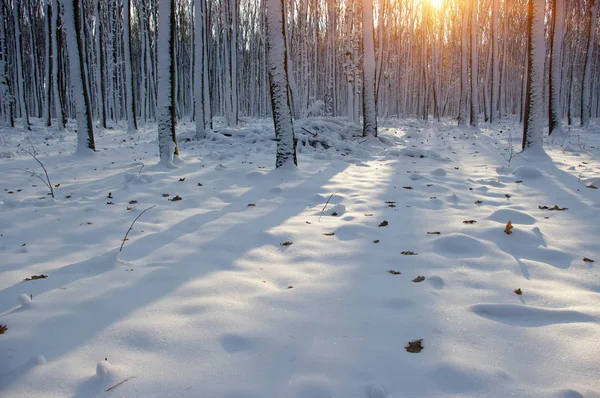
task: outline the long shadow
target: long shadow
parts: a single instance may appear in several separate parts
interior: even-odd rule
[[[45,320],[36,326],[37,333],[43,334],[43,339],[39,339],[34,336],[16,336],[11,341],[11,348],[18,352],[33,352],[31,341],[52,341],[52,347],[45,349],[44,354],[49,361],[57,360],[91,339],[101,331],[142,307],[167,296],[183,284],[191,280],[201,278],[209,273],[233,268],[237,257],[236,253],[245,253],[260,244],[264,244],[263,234],[251,239],[240,239],[236,244],[236,250],[219,252],[219,264],[205,264],[197,250],[175,261],[163,261],[134,284],[109,290],[101,297],[95,297],[82,301],[71,307],[71,312]],[[303,192],[308,192],[312,195],[326,185],[331,178],[342,171],[346,166],[330,166],[315,174],[298,185],[287,190],[294,199],[282,204],[259,219],[255,219],[250,223],[235,225],[235,234],[247,237],[263,230],[262,234],[303,211],[310,199],[301,197]],[[203,225],[210,221],[217,220],[230,212],[238,210],[267,194],[269,185],[278,186],[282,181],[278,178],[276,182],[262,184],[243,195],[235,202],[219,211],[196,216],[173,226],[167,231],[140,240],[128,248],[128,253],[138,251],[137,259],[142,255],[147,255],[159,247],[152,247],[149,253],[142,250],[147,245],[164,246],[187,234],[201,231]],[[15,371],[3,377],[1,388],[5,388],[25,377],[30,368],[26,367],[19,375]],[[223,233],[205,242],[203,247],[218,246],[219,240],[231,238],[227,235],[228,228],[224,228]],[[80,270],[87,262],[75,264],[71,270],[75,278]],[[78,333],[62,333],[66,324]],[[178,267],[178,276],[173,276],[172,267]],[[96,315],[100,312],[104,313],[102,317]],[[65,271],[65,278],[71,273]],[[106,269],[110,269],[112,264],[108,264]]]

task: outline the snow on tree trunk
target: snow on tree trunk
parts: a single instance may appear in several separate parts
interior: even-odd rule
[[[0,111],[4,111],[11,127],[14,127],[14,122],[12,112],[12,100],[8,81],[9,77],[7,71],[7,64],[8,54],[6,44],[5,26],[4,22],[5,18],[4,10],[4,6],[0,3]]]
[[[461,48],[461,60],[460,65],[461,69],[460,92],[458,122],[458,126],[466,126],[467,122],[467,115],[466,110],[469,86],[468,81],[468,48],[467,44],[468,36],[468,13],[464,10],[462,14]],[[465,1],[465,8],[467,3]]]
[[[478,76],[478,66],[477,33],[477,16],[478,0],[471,0],[471,24],[470,28],[471,42],[471,102],[470,125],[474,127],[478,127],[479,105]]]
[[[127,110],[128,130],[130,133],[135,131],[138,129],[135,93],[135,83],[133,77],[133,59],[131,53],[132,43],[131,32],[131,0],[123,0],[123,6],[124,44],[124,55],[126,78],[126,102]]]
[[[205,127],[212,128],[211,103],[209,81],[208,51],[208,16],[206,0],[200,0],[202,4],[203,20],[203,51],[203,87],[204,111]]]
[[[498,0],[493,0],[492,13],[492,23],[491,44],[492,48],[491,73],[491,82],[490,105],[490,110],[489,114],[490,118],[490,124],[496,121],[497,115],[498,77],[498,36]]]
[[[291,104],[289,90],[287,48],[286,44],[283,5],[283,0],[268,0],[267,7],[268,61],[271,101],[275,133],[277,143],[276,168],[292,163],[297,166],[296,147],[291,110]]]
[[[66,0],[64,4],[64,15],[63,24],[66,29],[67,42],[69,53],[69,68],[71,85],[74,99],[77,123],[77,144],[76,153],[84,153],[90,150],[95,151],[94,135],[89,96],[87,86],[85,79],[85,66],[83,58],[84,47],[82,35],[82,30],[80,0]]]
[[[50,127],[51,125],[51,110],[52,88],[52,77],[51,73],[52,69],[51,67],[52,63],[52,52],[51,41],[52,33],[51,28],[52,12],[51,5],[49,0],[44,0],[45,18],[45,56],[46,62],[44,82],[45,90],[44,112],[45,126]]]
[[[173,4],[175,0],[162,0],[160,6],[158,30],[158,53],[159,53],[157,70],[158,76],[158,99],[157,108],[158,130],[158,136],[160,163],[168,167],[172,167],[175,148],[173,137],[175,136],[175,109],[173,106],[173,90],[175,83],[174,68],[172,67],[175,49],[171,26],[173,18]]]
[[[21,12],[20,7],[21,3],[19,0],[14,3],[15,7],[13,14],[14,20],[15,37],[17,66],[17,82],[19,94],[19,103],[23,127],[28,130],[30,130],[30,126],[27,102],[24,85],[23,42],[20,26]]]
[[[565,0],[553,0],[552,19],[552,32],[550,36],[550,47],[551,53],[550,57],[549,70],[550,81],[549,88],[549,134],[552,134],[554,130],[560,131],[561,125],[561,112],[560,97],[561,75],[561,59],[563,35],[564,10]]]
[[[205,138],[206,134],[205,129],[204,102],[204,56],[204,36],[203,32],[204,28],[204,20],[201,2],[205,0],[195,0],[195,55],[195,72],[194,77],[195,101],[196,123],[196,138]]]
[[[582,82],[581,107],[581,127],[587,128],[589,124],[590,114],[590,101],[591,95],[590,91],[593,59],[597,20],[598,10],[600,4],[600,0],[590,0],[589,19],[587,27],[587,47],[583,77]]]
[[[368,136],[377,137],[377,112],[375,100],[375,71],[376,67],[375,62],[374,44],[373,5],[372,0],[363,0],[363,44],[364,48],[363,63],[363,136]]]
[[[527,79],[523,127],[523,137],[522,146],[523,150],[543,151],[543,106],[544,102],[543,89],[543,84],[545,53],[544,26],[545,0],[528,0],[528,18],[527,22],[528,42]]]
[[[63,105],[59,93],[59,86],[60,82],[59,77],[59,48],[58,44],[59,40],[58,35],[62,35],[62,32],[57,31],[57,20],[61,14],[58,0],[52,0],[52,53],[53,57],[52,68],[53,85],[54,93],[54,101],[57,120],[57,128],[60,132],[65,129],[63,109]]]

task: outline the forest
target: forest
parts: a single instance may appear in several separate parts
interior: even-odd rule
[[[307,398],[476,398],[591,398],[600,396],[600,189],[600,0],[0,0],[0,398],[76,397]]]

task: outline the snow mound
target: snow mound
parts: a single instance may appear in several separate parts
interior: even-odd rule
[[[513,172],[512,168],[504,166],[502,166],[496,168],[496,173],[500,175],[507,175]]]
[[[489,216],[488,219],[494,221],[499,222],[505,224],[510,220],[514,224],[533,225],[536,221],[536,219],[529,215],[525,213],[516,210],[508,209],[501,209],[496,211]]]
[[[106,380],[117,379],[119,376],[119,370],[107,360],[103,360],[105,361],[98,362],[96,366],[96,376],[101,379]]]
[[[440,168],[437,168],[430,173],[435,176],[442,177],[447,175],[447,173],[444,169]]]
[[[423,179],[423,176],[418,173],[414,173],[410,175],[409,179],[412,180],[419,180]]]
[[[342,216],[346,211],[346,207],[341,204],[337,204],[331,207],[327,207],[324,211],[320,211],[317,215],[324,216]]]
[[[32,299],[30,295],[25,294],[21,294],[19,297],[19,300],[21,304],[21,307],[19,308],[25,309],[29,309],[34,308],[34,304]]]
[[[513,173],[515,176],[524,179],[535,179],[543,177],[543,176],[542,172],[538,169],[534,167],[528,166],[519,166]]]
[[[467,235],[458,233],[454,233],[437,239],[432,243],[434,252],[441,256],[449,258],[477,258],[483,256],[485,249],[484,244],[480,241]]]

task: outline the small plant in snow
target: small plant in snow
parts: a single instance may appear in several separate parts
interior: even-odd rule
[[[41,180],[48,188],[53,199],[55,199],[54,189],[49,176],[47,170],[42,162],[37,158],[35,149],[32,142],[30,151],[21,147],[20,144],[18,146],[19,150],[24,152],[31,156],[42,168],[44,172],[44,176],[41,176],[40,174],[27,169],[19,168],[17,169],[27,173]]]
[[[508,142],[503,154],[502,155],[505,159],[507,162],[508,168],[509,166],[510,168],[512,159],[516,156],[517,153],[514,148],[513,143],[512,134],[513,133],[509,132]]]

